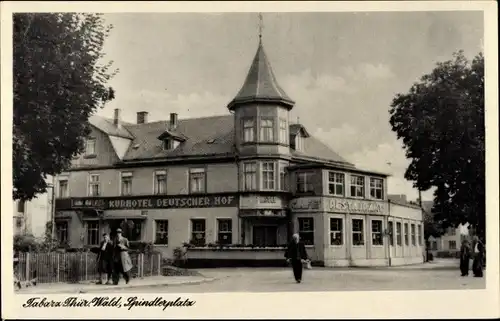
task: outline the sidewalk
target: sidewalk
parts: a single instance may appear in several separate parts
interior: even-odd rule
[[[188,276],[155,276],[149,277],[132,279],[129,284],[125,284],[122,279],[120,285],[100,285],[93,283],[80,283],[76,284],[64,283],[40,284],[33,287],[23,288],[15,292],[19,294],[35,294],[68,293],[81,293],[98,292],[101,290],[108,290],[113,289],[117,291],[125,289],[148,287],[158,287],[182,285],[207,283],[217,279],[214,277]]]

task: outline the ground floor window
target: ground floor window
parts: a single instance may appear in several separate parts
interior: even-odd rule
[[[413,246],[416,246],[416,233],[415,224],[411,224],[411,241]]]
[[[204,246],[206,243],[206,223],[205,219],[191,219],[191,244],[198,246]]]
[[[404,226],[404,234],[405,246],[409,246],[409,228],[408,223],[405,223]]]
[[[230,219],[218,219],[217,222],[218,229],[217,242],[220,244],[231,244],[232,242],[232,220]]]
[[[456,250],[457,248],[456,241],[449,241],[449,249],[452,250]]]
[[[389,238],[389,242],[390,246],[393,246],[394,244],[394,225],[392,221],[390,221],[388,222]]]
[[[330,245],[332,245],[339,246],[343,244],[343,236],[342,238],[343,230],[343,220],[340,218],[330,218]]]
[[[58,241],[60,244],[67,243],[68,241],[68,222],[66,221],[61,221],[55,223],[56,236]]]
[[[352,233],[353,245],[356,246],[360,246],[364,245],[364,236],[363,219],[352,219]]]
[[[433,250],[437,250],[438,246],[437,248],[437,243],[438,242],[434,241],[432,243],[431,249]]]
[[[402,224],[399,222],[397,222],[396,225],[396,237],[397,245],[400,246],[402,245]]]
[[[159,244],[166,245],[168,244],[168,220],[156,220],[155,223],[155,244]]]
[[[314,245],[314,222],[313,218],[298,218],[299,230],[299,232],[300,238],[305,245]]]
[[[268,225],[270,226],[254,226],[253,229],[253,245],[265,247],[266,246],[277,246],[277,235],[278,227],[273,225]]]
[[[382,228],[382,221],[380,220],[372,220],[371,222],[372,228],[372,245],[383,245]]]
[[[99,245],[100,239],[99,222],[97,221],[89,221],[86,223],[87,239],[87,245]]]
[[[106,221],[108,225],[109,229],[110,237],[113,239],[116,235],[116,231],[119,227],[122,231],[122,235],[130,241],[142,241],[142,232],[143,220],[139,219],[111,219]]]

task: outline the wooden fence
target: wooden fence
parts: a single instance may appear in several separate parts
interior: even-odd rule
[[[34,280],[38,283],[55,283],[59,282],[74,283],[96,280],[98,278],[97,265],[97,254],[90,252],[73,252],[63,253],[59,252],[37,253],[20,253],[18,262],[13,269],[20,281]],[[152,276],[161,274],[161,253],[130,253],[133,267],[130,273],[132,278]]]

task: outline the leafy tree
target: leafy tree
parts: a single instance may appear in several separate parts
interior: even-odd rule
[[[433,213],[435,220],[442,229],[468,222],[476,229],[477,234],[484,237],[485,229],[485,138],[484,115],[484,56],[480,53],[470,62],[461,51],[454,54],[451,60],[437,64],[432,72],[424,76],[410,88],[407,94],[398,94],[393,100],[390,111],[390,123],[398,138],[402,139],[406,152],[406,156],[411,162],[405,173],[405,179],[415,182],[413,186],[423,191],[435,186]]]
[[[110,71],[112,62],[103,63],[103,44],[111,29],[112,25],[106,25],[100,14],[52,13],[24,13],[13,15],[13,76],[14,90],[13,113],[13,171],[14,199],[30,200],[38,193],[44,193],[47,187],[46,178],[59,173],[69,166],[73,155],[82,152],[85,137],[91,132],[87,121],[90,115],[114,97],[114,90],[106,85],[118,70]]]

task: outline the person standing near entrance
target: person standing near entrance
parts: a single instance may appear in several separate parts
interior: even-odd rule
[[[104,284],[103,278],[103,274],[106,274],[107,276],[106,284],[111,284],[112,275],[113,269],[113,256],[114,248],[110,238],[109,234],[105,233],[103,235],[104,240],[100,244],[97,260],[98,265],[99,279],[97,284]]]
[[[469,266],[471,255],[471,251],[469,243],[467,239],[464,239],[462,242],[460,260],[460,264],[461,276],[468,276],[469,274]]]
[[[475,277],[483,277],[483,273],[484,253],[484,245],[477,236],[474,236],[472,244],[473,265],[472,268],[474,276]]]
[[[301,283],[302,279],[303,268],[303,264],[309,260],[305,247],[304,243],[300,241],[300,237],[298,233],[292,235],[292,240],[289,244],[285,253],[285,257],[287,261],[291,263],[293,271],[294,276],[297,283]]]
[[[120,275],[122,273],[126,283],[129,284],[130,278],[129,271],[133,268],[132,264],[131,259],[128,253],[129,245],[128,239],[122,236],[122,231],[119,227],[116,231],[116,236],[114,246],[114,267],[113,284],[116,285],[119,283]]]

